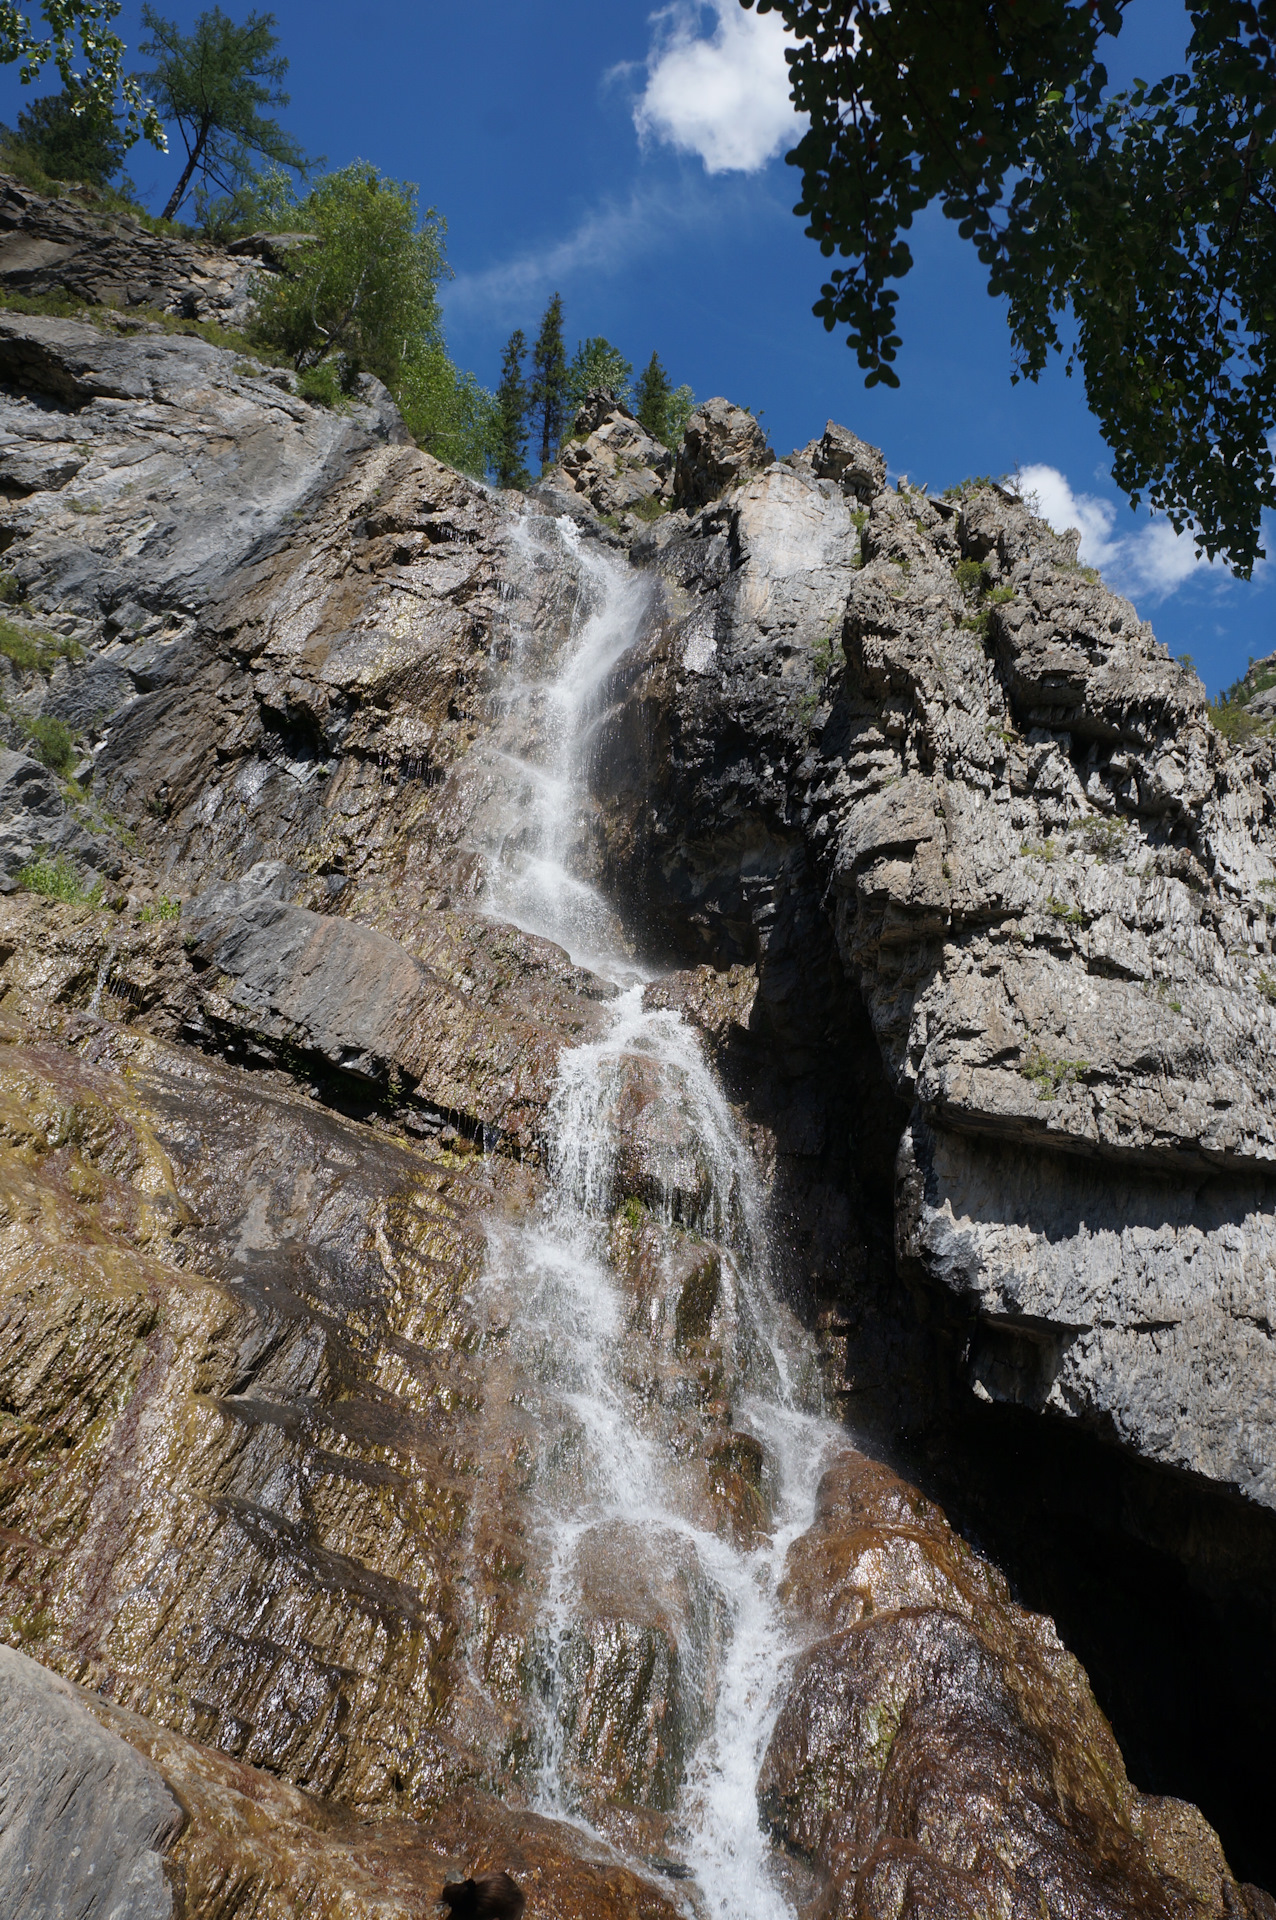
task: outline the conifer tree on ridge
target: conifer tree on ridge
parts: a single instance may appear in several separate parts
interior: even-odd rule
[[[532,354],[531,406],[541,429],[541,468],[547,467],[554,456],[564,431],[568,376],[562,326],[562,297],[556,292],[546,308]]]
[[[672,391],[668,375],[655,351],[639,379],[636,396],[636,418],[652,437],[665,443],[669,435],[669,407]]]
[[[527,437],[527,415],[531,396],[522,371],[527,342],[521,329],[516,329],[510,338],[503,356],[501,381],[496,394],[496,423],[494,465],[498,484],[503,488],[526,487],[530,478],[524,465],[524,453]]]

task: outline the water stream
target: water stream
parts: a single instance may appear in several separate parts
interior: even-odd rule
[[[580,539],[569,523],[530,518],[514,536],[525,577],[558,583],[559,619],[520,622],[517,588],[511,604],[513,645],[502,689],[496,798],[486,811],[487,912],[556,943],[615,988],[600,1036],[561,1054],[549,1121],[547,1193],[531,1220],[492,1229],[486,1286],[504,1301],[510,1340],[534,1383],[541,1437],[534,1481],[538,1536],[545,1555],[539,1622],[538,1728],[530,1779],[536,1808],[600,1831],[591,1786],[603,1755],[630,1754],[633,1798],[662,1812],[666,1870],[694,1879],[703,1911],[730,1920],[783,1920],[792,1910],[772,1877],[755,1784],[800,1631],[776,1595],[788,1546],[811,1523],[822,1462],[844,1438],[823,1413],[812,1346],[769,1288],[758,1181],[730,1108],[690,1026],[675,1012],[644,1006],[650,974],[632,954],[613,909],[589,878],[589,754],[612,670],[641,631],[649,588],[643,577]],[[675,1323],[696,1286],[708,1286],[731,1445],[751,1447],[762,1461],[765,1519],[759,1527],[732,1527],[705,1494],[705,1469]],[[617,1222],[627,1207],[657,1280],[645,1293],[617,1265]]]

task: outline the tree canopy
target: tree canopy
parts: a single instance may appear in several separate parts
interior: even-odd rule
[[[186,150],[186,162],[161,216],[174,219],[197,173],[233,195],[257,158],[305,172],[310,164],[294,139],[260,109],[287,105],[290,97],[280,86],[289,62],[276,52],[275,15],[252,13],[239,25],[216,7],[199,15],[189,36],[147,4],[142,7],[142,20],[149,36],[139,50],[156,64],[143,77],[163,118],[177,124]]]
[[[690,386],[683,385],[675,390],[655,351],[638,381],[635,398],[635,412],[640,424],[655,438],[672,447],[678,445],[695,404]]]
[[[787,159],[803,172],[798,211],[826,257],[840,256],[814,308],[829,330],[844,326],[869,384],[898,385],[895,288],[914,263],[904,232],[936,200],[989,269],[989,292],[1006,298],[1016,377],[1037,378],[1056,350],[1082,369],[1089,403],[1114,454],[1113,476],[1135,505],[1144,499],[1244,576],[1261,555],[1260,512],[1276,505],[1276,284],[1276,0],[1192,0],[1186,71],[1112,93],[1100,56],[1102,35],[1118,33],[1127,0],[740,0],[780,14],[798,42],[789,54],[793,99],[811,125]]]
[[[567,372],[567,410],[569,422],[590,390],[599,389],[610,391],[621,405],[628,406],[631,401],[632,364],[604,336],[592,336],[579,342]]]
[[[341,405],[362,372],[375,374],[393,394],[417,443],[440,459],[481,476],[496,438],[494,401],[471,374],[459,372],[448,355],[442,333],[436,286],[448,273],[445,251],[446,223],[433,207],[420,214],[414,186],[381,176],[371,164],[360,161],[320,179],[299,199],[282,173],[269,173],[256,185],[257,203],[268,225],[301,228],[315,237],[289,255],[287,272],[258,281],[254,331],[259,340],[291,357],[309,397]]]
[[[128,144],[113,114],[70,88],[57,94],[38,97],[19,113],[15,134],[2,130],[28,151],[51,180],[84,182],[100,187],[119,170]]]
[[[530,394],[523,372],[526,342],[522,329],[515,329],[503,354],[501,380],[495,397],[496,413],[496,428],[492,459],[497,484],[504,488],[525,487],[531,482],[524,463],[528,429],[526,418],[530,402]]]
[[[124,107],[124,138],[126,146],[143,136],[162,151],[166,149],[165,135],[155,107],[144,100],[137,78],[123,74],[124,45],[110,25],[119,16],[121,0],[41,0],[39,11],[49,31],[41,37],[30,12],[25,13],[9,0],[0,0],[0,64],[20,64],[19,79],[23,85],[31,85],[51,62],[67,90],[98,113],[114,114],[117,98]]]

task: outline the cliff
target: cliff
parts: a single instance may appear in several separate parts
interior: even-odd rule
[[[937,502],[885,486],[885,462],[831,425],[821,441],[777,462],[753,420],[723,401],[701,411],[676,460],[597,395],[531,498],[493,494],[409,443],[373,381],[344,412],[311,405],[286,373],[191,331],[192,286],[233,305],[243,267],[80,220],[59,205],[7,198],[0,279],[71,291],[83,315],[0,314],[0,506],[9,611],[0,637],[0,1632],[10,1741],[0,1885],[102,1915],[125,1886],[139,1913],[431,1912],[446,1875],[506,1867],[542,1914],[656,1917],[724,1899],[696,1835],[711,1829],[704,1759],[726,1728],[745,1597],[770,1581],[782,1692],[748,1738],[778,1910],[1271,1917],[1271,1899],[1234,1876],[1173,1752],[1168,1780],[1128,1774],[1075,1651],[1115,1656],[1061,1569],[1034,1589],[1020,1487],[997,1451],[1057,1445],[1039,1526],[1086,1492],[1083,1434],[1122,1510],[1111,1523],[1113,1566],[1138,1549],[1241,1624],[1249,1694],[1204,1653],[1193,1687],[1235,1751],[1220,1812],[1241,1875],[1266,1871],[1248,1731],[1268,1711],[1276,1634],[1270,1616],[1272,1011],[1270,744],[1231,749],[1209,729],[1200,688],[1074,550],[996,489]],[[598,1495],[595,1422],[669,1468],[658,1514],[650,1485]],[[1111,1696],[1138,1742],[1145,1695]],[[552,848],[532,830],[556,781]]]

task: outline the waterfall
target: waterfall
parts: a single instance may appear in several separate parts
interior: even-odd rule
[[[550,620],[514,622],[492,790],[478,830],[488,870],[487,912],[555,942],[614,987],[602,1034],[561,1054],[547,1128],[548,1187],[532,1217],[492,1228],[485,1289],[526,1377],[539,1422],[533,1493],[542,1564],[536,1643],[536,1734],[528,1778],[532,1804],[627,1849],[642,1869],[698,1882],[700,1909],[729,1920],[785,1920],[792,1910],[772,1876],[756,1803],[756,1779],[800,1632],[776,1594],[789,1544],[811,1524],[822,1461],[844,1438],[822,1413],[813,1348],[770,1290],[757,1177],[730,1108],[690,1026],[676,1013],[643,1005],[650,973],[632,956],[615,913],[590,878],[588,758],[612,670],[640,633],[651,589],[642,576],[581,539],[570,523],[531,519],[514,536],[523,578],[567,595]],[[706,1492],[705,1447],[759,1461],[755,1522],[733,1526]],[[624,1771],[628,1810],[611,1817],[597,1781]]]

